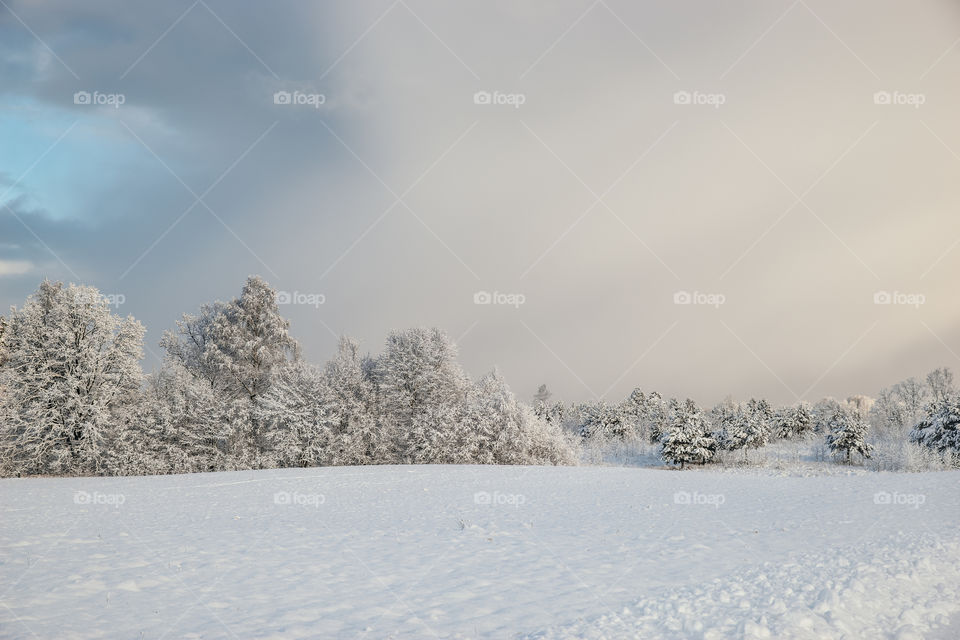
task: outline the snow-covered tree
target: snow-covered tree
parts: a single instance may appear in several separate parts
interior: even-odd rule
[[[322,463],[335,464],[334,460],[328,459],[332,443],[332,429],[335,425],[332,409],[331,393],[321,370],[304,362],[297,362],[280,367],[269,389],[257,398],[254,409],[255,420],[261,427],[271,455],[280,467],[305,467],[316,466]]]
[[[653,391],[647,396],[644,414],[644,420],[646,431],[649,437],[651,444],[655,444],[659,443],[668,420],[669,416],[669,404],[677,401],[673,399],[666,403],[659,392]]]
[[[929,373],[926,378],[927,386],[934,402],[947,400],[955,396],[957,392],[954,382],[953,372],[947,367],[936,369]]]
[[[289,322],[280,315],[275,290],[259,277],[251,275],[245,283],[240,297],[227,303],[217,302],[202,307],[199,316],[185,315],[177,322],[178,332],[166,332],[160,344],[167,350],[168,357],[200,379],[206,380],[214,389],[234,398],[244,397],[253,399],[267,390],[272,382],[275,369],[297,359],[299,352],[299,345],[289,334]]]
[[[859,416],[839,409],[830,420],[830,431],[826,437],[826,444],[833,453],[845,455],[846,462],[850,461],[852,452],[857,452],[865,458],[870,458],[872,446],[866,443],[865,437],[870,426]]]
[[[0,367],[2,367],[7,359],[7,351],[5,345],[4,337],[7,331],[7,320],[2,316],[0,316]]]
[[[208,385],[223,405],[230,428],[228,446],[235,465],[259,467],[271,464],[264,456],[270,447],[258,422],[258,415],[254,410],[258,398],[268,391],[276,378],[277,372],[299,358],[299,346],[289,333],[289,322],[280,315],[275,290],[259,277],[252,276],[247,279],[240,297],[227,302],[216,302],[202,307],[198,315],[185,315],[177,324],[177,332],[166,332],[161,342],[170,364],[188,371],[195,379]]]
[[[926,416],[916,424],[910,433],[911,441],[935,450],[943,454],[960,455],[960,396],[955,394],[933,401],[927,408]]]
[[[534,406],[538,406],[541,404],[547,407],[553,394],[549,390],[546,384],[541,384],[534,396]]]
[[[928,386],[915,378],[911,377],[895,385],[894,389],[897,396],[902,403],[909,417],[911,423],[923,415],[924,409],[930,399],[930,390]]]
[[[391,332],[387,338],[385,351],[377,358],[373,373],[378,397],[380,414],[385,418],[380,422],[393,437],[399,459],[419,462],[436,460],[441,454],[440,450],[453,436],[439,431],[455,431],[459,426],[452,421],[452,415],[447,409],[463,406],[469,387],[469,380],[457,361],[457,349],[452,340],[443,332],[437,329],[418,328]]]
[[[539,404],[534,413],[540,418],[553,425],[559,427],[563,425],[566,412],[565,407],[562,402],[558,401],[549,406]]]
[[[811,412],[813,416],[814,431],[820,434],[829,433],[832,419],[837,412],[845,412],[846,408],[838,401],[832,397],[826,397],[815,403]]]
[[[457,440],[458,448],[467,455],[458,456],[458,461],[486,464],[575,464],[576,456],[573,446],[564,436],[559,426],[537,417],[531,409],[517,401],[497,369],[475,382],[470,391],[463,423],[462,437]]]
[[[647,430],[648,406],[648,398],[640,388],[635,388],[626,399],[623,400],[617,408],[619,412],[625,433],[638,437],[644,437]]]
[[[583,416],[580,431],[581,438],[608,437],[623,438],[628,430],[622,414],[618,407],[612,407],[601,400],[588,407]]]
[[[687,464],[704,464],[714,457],[715,441],[709,433],[709,424],[704,413],[692,399],[682,403],[671,401],[669,421],[661,439],[661,455],[666,462],[680,465],[681,469]]]
[[[148,377],[135,411],[129,415],[115,447],[114,461],[117,466],[116,472],[124,475],[218,471],[237,466],[228,460],[230,426],[228,408],[207,383],[194,377],[185,369],[169,361]]]
[[[792,407],[783,407],[774,412],[772,423],[776,437],[783,439],[794,439],[802,436],[813,428],[813,417],[810,408],[804,402]]]
[[[715,422],[716,429],[714,437],[718,448],[731,451],[743,449],[746,455],[746,450],[759,448],[767,444],[770,432],[768,423],[764,417],[766,413],[762,410],[758,410],[756,403],[748,405],[739,405],[723,412],[719,417],[719,422]]]
[[[94,288],[45,281],[20,309],[12,308],[4,337],[6,363],[3,367],[6,392],[1,395],[3,422],[0,426],[0,453],[11,472],[20,474],[99,473],[105,469],[109,442],[116,437],[122,410],[134,400],[142,382],[141,358],[144,327],[132,317],[124,319],[113,314],[108,301]]]
[[[861,394],[849,396],[846,400],[845,403],[848,413],[854,414],[864,418],[869,415],[872,408],[875,403],[875,399],[869,397]]]
[[[325,464],[354,465],[395,463],[389,432],[378,420],[375,392],[372,379],[375,363],[360,353],[359,341],[344,336],[340,341],[337,354],[324,368],[325,385],[330,394],[328,408],[332,441],[329,449],[324,456]]]

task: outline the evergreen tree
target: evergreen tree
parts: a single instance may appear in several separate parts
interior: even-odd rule
[[[861,417],[839,410],[834,415],[830,423],[830,431],[826,437],[826,444],[832,452],[844,454],[847,462],[851,461],[851,452],[857,452],[865,458],[870,458],[871,446],[864,440],[869,427]]]
[[[674,401],[671,405],[671,416],[667,428],[661,440],[662,445],[661,454],[664,460],[672,464],[679,464],[682,470],[686,464],[704,464],[714,457],[715,442],[708,432],[708,423],[703,412],[693,401],[688,399],[685,403],[681,404]]]
[[[809,408],[806,404],[801,403],[794,407],[784,407],[775,412],[772,421],[774,432],[777,437],[783,439],[792,439],[800,437],[806,433],[812,428],[813,422],[813,418]]]
[[[617,408],[607,405],[604,401],[599,401],[589,407],[584,416],[580,431],[581,438],[609,437],[614,438],[623,438],[627,430],[621,411]]]
[[[941,398],[930,403],[927,409],[925,417],[916,424],[910,433],[910,440],[944,454],[960,455],[960,396],[954,395]]]

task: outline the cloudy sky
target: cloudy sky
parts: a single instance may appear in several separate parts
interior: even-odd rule
[[[1,0],[0,5],[0,305],[20,304],[44,277],[95,285],[148,326],[148,368],[156,366],[161,332],[204,302],[235,296],[248,274],[259,274],[291,298],[284,308],[308,358],[320,362],[332,354],[338,333],[354,335],[376,352],[389,329],[434,324],[458,339],[465,368],[476,376],[497,365],[518,393],[528,398],[542,381],[566,401],[624,397],[634,385],[709,402],[758,394],[780,402],[864,393],[942,365],[960,368],[960,298],[955,294],[960,252],[960,5],[953,1],[635,2],[624,0],[442,2],[414,0],[243,3],[209,0],[140,3]]]

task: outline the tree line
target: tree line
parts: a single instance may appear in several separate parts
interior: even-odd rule
[[[922,381],[911,378],[881,391],[876,399],[862,396],[775,408],[761,398],[738,404],[729,399],[706,411],[692,400],[669,399],[636,388],[622,403],[552,403],[546,386],[540,387],[532,407],[518,400],[496,370],[473,381],[458,364],[456,344],[439,329],[419,328],[390,332],[381,354],[362,354],[358,341],[343,337],[333,358],[322,367],[304,362],[287,320],[279,314],[277,292],[259,277],[251,276],[236,299],[203,305],[196,314],[187,314],[159,341],[164,353],[162,365],[149,375],[142,371],[144,328],[135,318],[115,315],[108,300],[93,287],[44,281],[21,307],[0,318],[0,475],[125,475],[339,465],[448,463],[453,464],[576,464],[583,443],[601,440],[638,441],[656,447],[665,463],[681,466],[710,463],[761,448],[773,441],[818,437],[844,463],[870,457],[877,436],[933,452],[949,463],[960,461],[960,398],[949,369],[936,369]]]
[[[128,475],[331,465],[433,463],[517,464],[574,464],[577,458],[573,441],[515,397],[497,370],[472,381],[457,362],[457,347],[443,331],[421,328],[390,332],[383,352],[376,356],[363,355],[356,340],[342,338],[334,358],[322,368],[306,363],[278,308],[276,291],[258,277],[249,277],[237,299],[205,305],[195,314],[187,314],[162,338],[163,366],[147,376],[142,370],[144,327],[132,317],[121,318],[112,312],[109,303],[95,288],[44,281],[22,306],[0,320],[0,471],[5,475]]]
[[[775,408],[761,398],[738,403],[729,398],[706,411],[693,400],[665,399],[656,390],[648,394],[637,388],[623,401],[615,404],[599,401],[566,406],[559,402],[550,403],[550,394],[544,384],[534,397],[537,414],[568,432],[578,434],[582,441],[603,441],[644,442],[657,446],[664,462],[681,466],[719,461],[731,452],[740,451],[745,459],[750,450],[761,448],[774,441],[819,438],[838,460],[848,463],[870,458],[875,442],[892,442],[929,451],[948,465],[960,464],[960,396],[949,368],[939,368],[929,373],[924,380],[910,378],[881,391],[876,399],[861,395],[852,396],[842,401],[827,397],[814,404],[803,403]]]

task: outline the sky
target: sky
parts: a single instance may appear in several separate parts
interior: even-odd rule
[[[284,295],[282,308],[309,361],[324,362],[345,333],[377,353],[390,329],[437,325],[458,341],[463,366],[476,377],[497,366],[520,397],[528,399],[543,382],[563,401],[619,400],[636,387],[709,402],[762,395],[777,403],[864,394],[943,365],[960,369],[960,298],[955,294],[960,252],[960,4],[947,0],[826,2],[821,0],[731,2],[487,1],[242,2],[175,0],[159,3],[1,0],[0,5],[0,308],[21,305],[43,278],[94,285],[148,328],[146,369],[159,365],[161,333],[205,302],[237,296],[247,275],[259,274]]]

